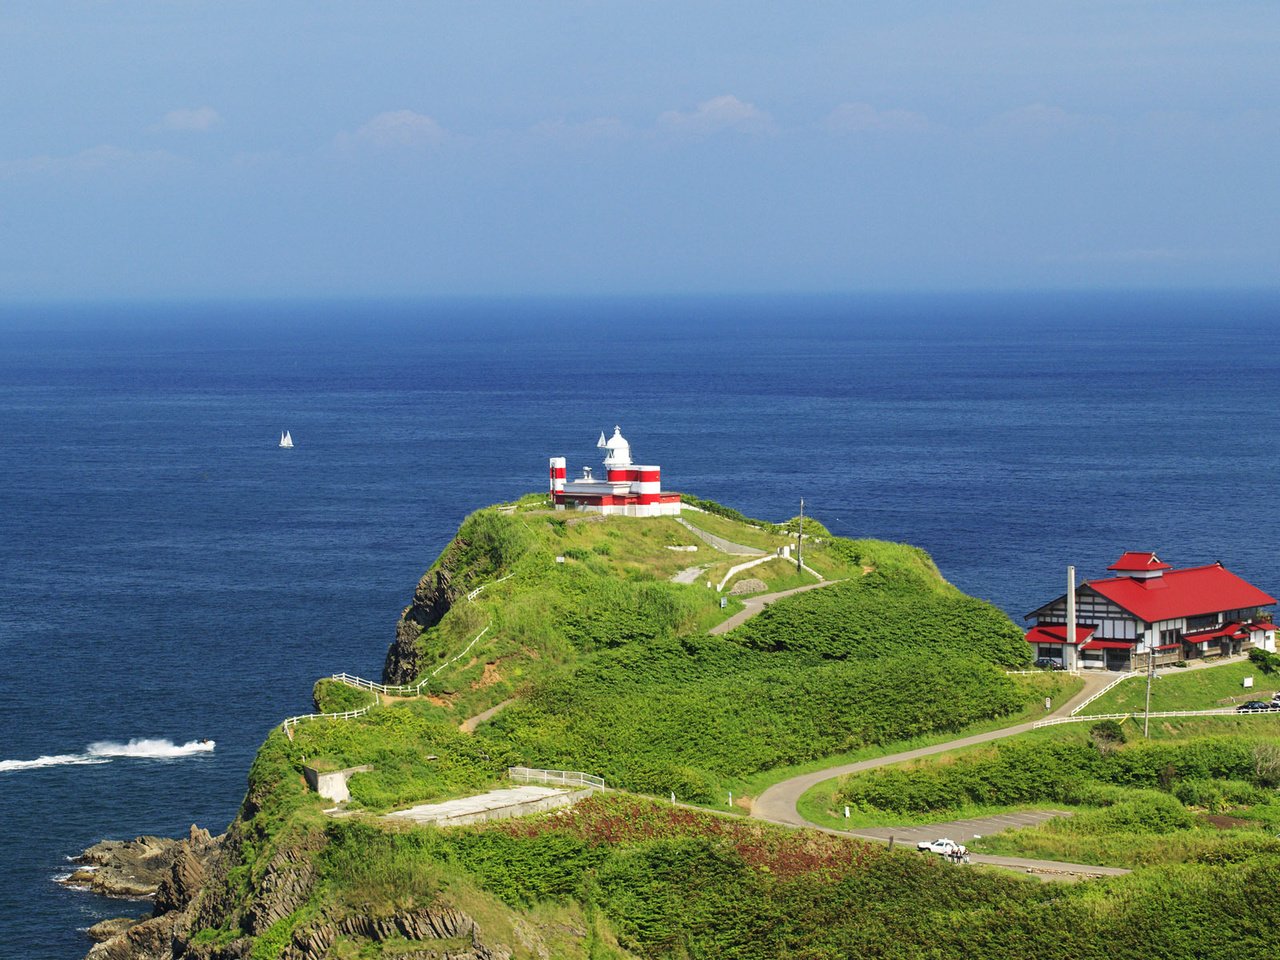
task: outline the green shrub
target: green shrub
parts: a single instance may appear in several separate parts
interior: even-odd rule
[[[859,662],[822,661],[792,654],[763,654],[711,636],[626,645],[585,659],[572,672],[536,683],[523,701],[512,705],[479,732],[499,740],[534,765],[582,769],[605,776],[612,784],[664,796],[674,789],[680,798],[715,802],[721,795],[715,781],[935,731],[959,729],[980,719],[1012,713],[1022,705],[1016,686],[996,667],[959,656],[919,655]]]
[[[1103,720],[1092,725],[1089,729],[1090,739],[1094,746],[1102,752],[1107,752],[1125,743],[1127,739],[1126,735],[1121,724],[1114,720]]]
[[[1003,612],[989,604],[950,589],[927,588],[918,582],[876,570],[862,578],[779,600],[730,634],[733,639],[757,650],[809,652],[830,659],[889,657],[926,650],[960,653],[1009,666],[1025,663],[1030,655],[1023,633]]]
[[[1249,659],[1263,674],[1271,674],[1280,669],[1280,655],[1256,647],[1249,652]]]

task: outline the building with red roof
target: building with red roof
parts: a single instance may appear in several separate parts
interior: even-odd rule
[[[552,457],[549,461],[549,493],[556,510],[569,509],[606,514],[641,517],[678,516],[681,511],[680,494],[662,493],[660,467],[656,465],[637,465],[633,463],[630,444],[621,434],[619,426],[615,426],[613,436],[608,440],[602,431],[596,446],[605,453],[603,477],[595,477],[591,467],[584,467],[582,477],[567,480],[567,462],[565,457]]]
[[[1127,552],[1108,568],[1115,576],[1086,581],[1075,587],[1075,635],[1068,640],[1068,598],[1065,594],[1025,616],[1036,621],[1025,637],[1035,647],[1037,657],[1053,658],[1068,667],[1102,668],[1124,670],[1145,667],[1149,657],[1161,664],[1219,654],[1233,654],[1254,647],[1276,652],[1276,629],[1269,610],[1278,600],[1223,567],[1221,563],[1176,570],[1153,553]]]

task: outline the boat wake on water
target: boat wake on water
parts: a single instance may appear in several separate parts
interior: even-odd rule
[[[0,760],[0,772],[7,772],[67,765],[79,765],[107,763],[114,759],[123,758],[170,760],[211,752],[216,748],[213,740],[195,740],[182,744],[176,744],[167,739],[134,738],[125,743],[104,741],[90,743],[83,753],[42,756],[31,760]]]

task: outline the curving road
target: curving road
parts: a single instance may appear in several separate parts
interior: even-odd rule
[[[985,818],[924,827],[878,828],[862,831],[844,831],[823,827],[807,820],[797,811],[797,803],[802,794],[819,783],[842,776],[1018,735],[1034,729],[1032,721],[1017,725],[872,759],[839,765],[789,778],[768,788],[752,802],[751,816],[782,825],[818,829],[825,832],[884,842],[891,836],[904,840],[921,830],[945,836],[947,827],[952,827],[957,840],[962,840],[965,826],[971,836],[975,833],[993,833],[1014,825],[1015,819],[1009,816]],[[1128,873],[1126,869],[1020,858],[973,854],[972,861],[1020,869],[1042,876],[1087,876],[1118,875]],[[1084,685],[1079,693],[1050,713],[1049,717],[1067,716],[1075,706],[1113,680],[1114,674],[1083,674]]]

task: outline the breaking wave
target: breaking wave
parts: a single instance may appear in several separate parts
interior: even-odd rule
[[[16,771],[56,766],[96,764],[106,763],[117,758],[176,759],[214,751],[215,743],[211,740],[194,740],[180,745],[166,739],[135,738],[125,743],[107,741],[91,742],[83,753],[73,754],[48,755],[29,760],[0,760],[0,772]]]

